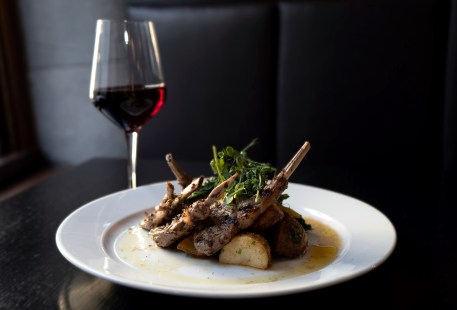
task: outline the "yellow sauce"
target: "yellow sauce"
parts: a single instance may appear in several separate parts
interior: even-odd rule
[[[238,284],[249,284],[271,282],[300,276],[317,271],[332,263],[336,258],[341,248],[342,241],[337,232],[331,227],[313,218],[305,218],[306,222],[312,225],[312,230],[308,231],[308,247],[304,256],[296,259],[274,259],[271,267],[267,270],[260,270],[249,267],[219,264],[217,257],[203,258],[196,258],[177,250],[159,248],[143,229],[137,226],[131,227],[120,235],[115,245],[115,253],[121,261],[142,272],[150,273],[156,277],[162,277],[179,281],[190,282],[194,284],[221,284],[225,285]]]

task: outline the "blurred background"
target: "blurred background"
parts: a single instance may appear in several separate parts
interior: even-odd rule
[[[41,180],[56,169],[82,162],[96,156],[125,157],[126,152],[124,138],[113,125],[102,120],[88,99],[90,73],[93,49],[95,22],[97,18],[125,18],[125,1],[113,0],[101,1],[97,0],[71,1],[48,0],[38,1],[7,1],[1,0],[0,28],[1,122],[0,152],[1,156],[1,185],[11,191],[12,187],[21,188],[22,180]]]
[[[145,18],[155,20],[168,90],[166,105],[159,115],[148,123],[140,134],[139,158],[162,158],[166,152],[174,152],[178,159],[205,160],[210,157],[211,145],[243,147],[256,137],[261,141],[253,150],[255,157],[281,166],[306,139],[315,145],[306,164],[342,167],[406,167],[412,170],[427,167],[435,174],[454,166],[456,150],[455,48],[456,13],[455,0],[396,1],[382,0],[362,1],[340,0],[265,1],[115,0],[26,0],[10,1],[2,0],[0,26],[1,117],[0,130],[1,186],[6,189],[39,172],[40,176],[98,157],[126,158],[126,148],[122,131],[95,110],[88,97],[96,18]]]

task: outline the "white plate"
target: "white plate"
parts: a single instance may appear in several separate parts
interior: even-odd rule
[[[325,287],[357,277],[377,267],[389,257],[396,245],[396,230],[387,217],[375,208],[359,200],[334,192],[318,188],[294,183],[290,183],[286,192],[291,197],[286,200],[290,207],[304,216],[313,218],[333,228],[341,237],[342,243],[335,260],[324,268],[310,273],[290,275],[290,268],[296,265],[294,260],[278,263],[268,270],[258,270],[253,268],[218,264],[217,260],[192,258],[182,252],[157,248],[144,231],[138,228],[139,223],[144,217],[144,211],[148,211],[161,200],[165,192],[165,182],[162,182],[118,192],[93,201],[81,207],[69,215],[60,225],[56,234],[57,247],[65,258],[79,268],[95,276],[126,286],[155,292],[187,296],[217,298],[236,298],[280,295],[306,291]],[[134,251],[127,255],[125,249],[133,244]]]

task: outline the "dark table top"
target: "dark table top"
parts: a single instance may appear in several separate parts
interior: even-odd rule
[[[289,181],[321,187],[353,196],[374,206],[386,215],[395,226],[398,239],[393,253],[384,263],[367,273],[349,281],[313,291],[283,296],[241,299],[207,299],[160,294],[118,285],[92,276],[69,263],[58,250],[55,241],[55,236],[58,226],[70,213],[84,204],[102,196],[124,189],[126,185],[126,174],[125,161],[116,159],[94,159],[73,168],[63,171],[40,184],[0,204],[0,309],[132,309],[162,305],[215,306],[240,306],[261,305],[278,306],[290,301],[311,309],[339,304],[353,308],[396,308],[409,309],[421,306],[448,309],[457,305],[457,301],[453,299],[457,274],[457,235],[455,231],[457,201],[455,173],[380,168],[376,169],[321,167],[300,167]],[[138,184],[142,185],[154,182],[175,179],[164,161],[140,160],[138,164]],[[182,162],[181,166],[193,176],[210,173],[208,163]]]

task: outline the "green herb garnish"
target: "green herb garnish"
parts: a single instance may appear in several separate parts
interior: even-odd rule
[[[232,147],[228,146],[218,151],[215,146],[212,147],[213,157],[210,163],[211,169],[215,175],[206,180],[202,187],[191,195],[188,199],[193,199],[206,197],[213,188],[237,172],[240,176],[230,185],[226,189],[223,201],[226,204],[237,203],[243,200],[254,196],[258,199],[260,192],[268,182],[269,179],[275,176],[277,169],[269,164],[255,161],[248,157],[247,150],[257,143],[257,139],[253,139],[246,147],[239,151]],[[286,199],[285,195],[281,195],[282,199]]]

